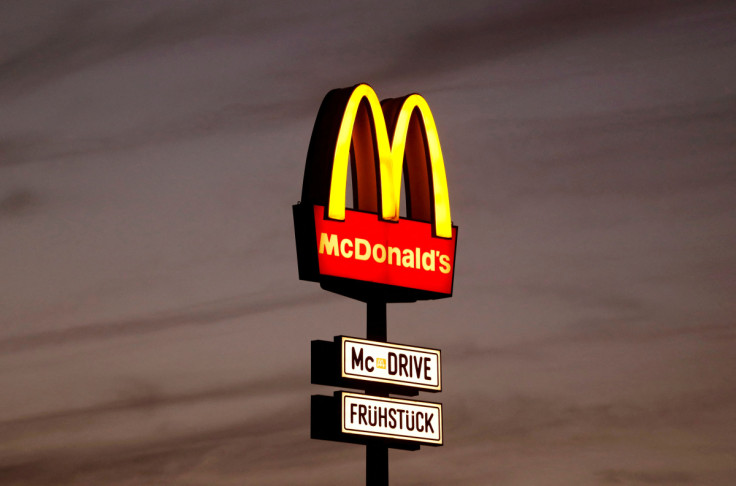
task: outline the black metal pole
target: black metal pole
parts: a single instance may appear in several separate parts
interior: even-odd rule
[[[366,486],[388,486],[389,482],[388,477],[388,447],[381,445],[366,445]]]
[[[366,447],[366,486],[388,486],[389,482],[388,447],[381,444],[368,444]],[[367,339],[376,341],[387,342],[387,329],[386,302],[382,301],[367,302]],[[388,394],[383,392],[379,387],[366,387],[366,393],[381,396],[388,396]]]
[[[376,341],[387,342],[387,330],[386,303],[381,301],[373,301],[367,303],[367,339]]]

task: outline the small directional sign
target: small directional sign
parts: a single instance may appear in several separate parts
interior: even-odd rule
[[[441,391],[441,363],[439,350],[366,340],[342,336],[340,340],[341,348],[341,374],[342,378],[384,383],[404,386],[437,392]]]
[[[443,444],[442,423],[442,405],[438,403],[423,402],[342,392],[340,396],[342,417],[341,422],[341,433],[400,440],[406,440],[418,442],[429,445],[439,446]]]

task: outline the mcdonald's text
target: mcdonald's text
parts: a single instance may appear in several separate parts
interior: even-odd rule
[[[318,253],[319,273],[323,275],[346,278],[446,294],[452,294],[456,231],[453,227],[453,238],[440,238],[432,235],[431,223],[404,219],[397,222],[382,221],[376,214],[347,210],[344,221],[326,219],[324,207],[314,205],[314,214]]]

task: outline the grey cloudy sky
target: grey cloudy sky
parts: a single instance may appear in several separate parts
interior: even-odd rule
[[[330,89],[368,82],[383,99],[419,91],[428,100],[436,119],[447,167],[453,218],[460,229],[453,299],[388,306],[389,340],[443,349],[443,393],[419,397],[445,403],[445,447],[391,452],[392,484],[535,485],[733,485],[736,475],[736,12],[733,2],[648,0],[608,2],[550,0],[434,2],[26,1],[0,3],[0,483],[4,485],[206,485],[363,484],[364,447],[309,440],[309,395],[334,390],[309,384],[309,340],[365,334],[365,305],[323,291],[297,277],[291,206],[298,201],[310,133],[321,99]]]

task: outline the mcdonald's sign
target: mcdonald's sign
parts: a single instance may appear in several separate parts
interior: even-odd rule
[[[324,289],[364,301],[379,299],[388,302],[401,302],[448,297],[452,295],[455,261],[457,227],[452,224],[444,162],[434,118],[425,99],[417,94],[380,101],[373,89],[365,83],[352,87],[330,91],[324,99],[318,113],[309,145],[300,203],[293,207],[300,279],[319,282]],[[349,171],[352,183],[353,209],[346,209],[346,189]],[[402,175],[404,180],[406,217],[400,217]]]

